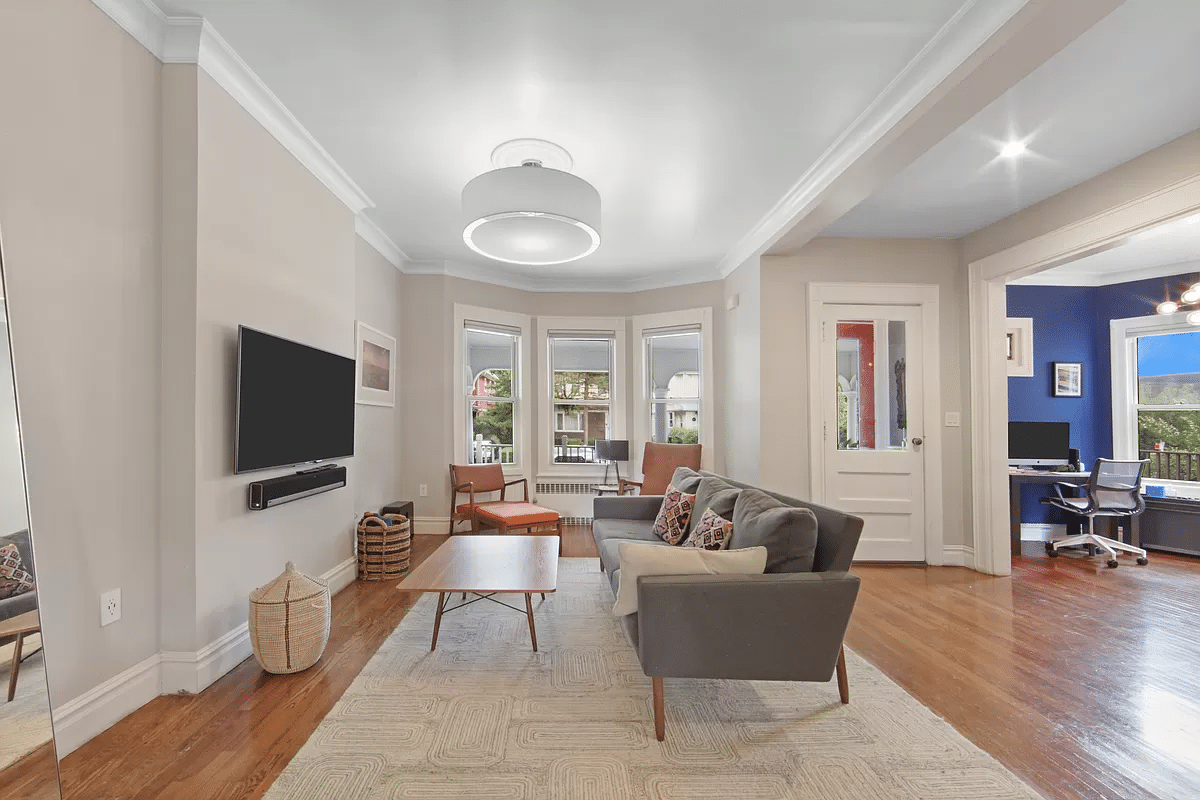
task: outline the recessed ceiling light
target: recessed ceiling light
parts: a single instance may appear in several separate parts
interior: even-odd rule
[[[1005,144],[1000,151],[1000,156],[1007,158],[1014,158],[1022,154],[1026,151],[1026,146],[1024,142],[1018,141],[1012,141]]]

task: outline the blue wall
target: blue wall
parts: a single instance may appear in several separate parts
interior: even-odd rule
[[[1158,278],[1099,287],[1032,286],[1016,285],[1007,286],[1007,313],[1009,317],[1033,317],[1034,377],[1008,377],[1009,419],[1015,421],[1065,421],[1071,424],[1071,446],[1080,449],[1083,463],[1088,466],[1098,457],[1112,457],[1110,320],[1151,315],[1156,305],[1168,296],[1175,298],[1196,279],[1195,272],[1169,278]],[[1052,397],[1052,363],[1056,361],[1083,362],[1083,396],[1079,398]],[[1061,511],[1038,504],[1037,499],[1049,493],[1045,487],[1025,485],[1022,494],[1022,522],[1065,522]]]

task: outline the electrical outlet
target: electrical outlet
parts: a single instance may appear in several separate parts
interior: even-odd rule
[[[419,484],[419,494],[422,498],[428,496],[428,484]]]
[[[121,619],[121,590],[118,588],[103,593],[100,597],[100,625],[105,626]]]

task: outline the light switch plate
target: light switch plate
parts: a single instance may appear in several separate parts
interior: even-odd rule
[[[945,412],[945,427],[960,427],[960,412]]]

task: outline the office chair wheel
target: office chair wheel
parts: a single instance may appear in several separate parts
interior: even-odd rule
[[[1045,547],[1047,555],[1053,558],[1059,556],[1059,553],[1052,542],[1046,542]]]
[[[1107,561],[1106,563],[1107,567],[1112,568],[1118,568],[1118,562],[1115,558]]]
[[[1144,556],[1142,557],[1138,557],[1136,561],[1138,565],[1148,565],[1148,558]]]

